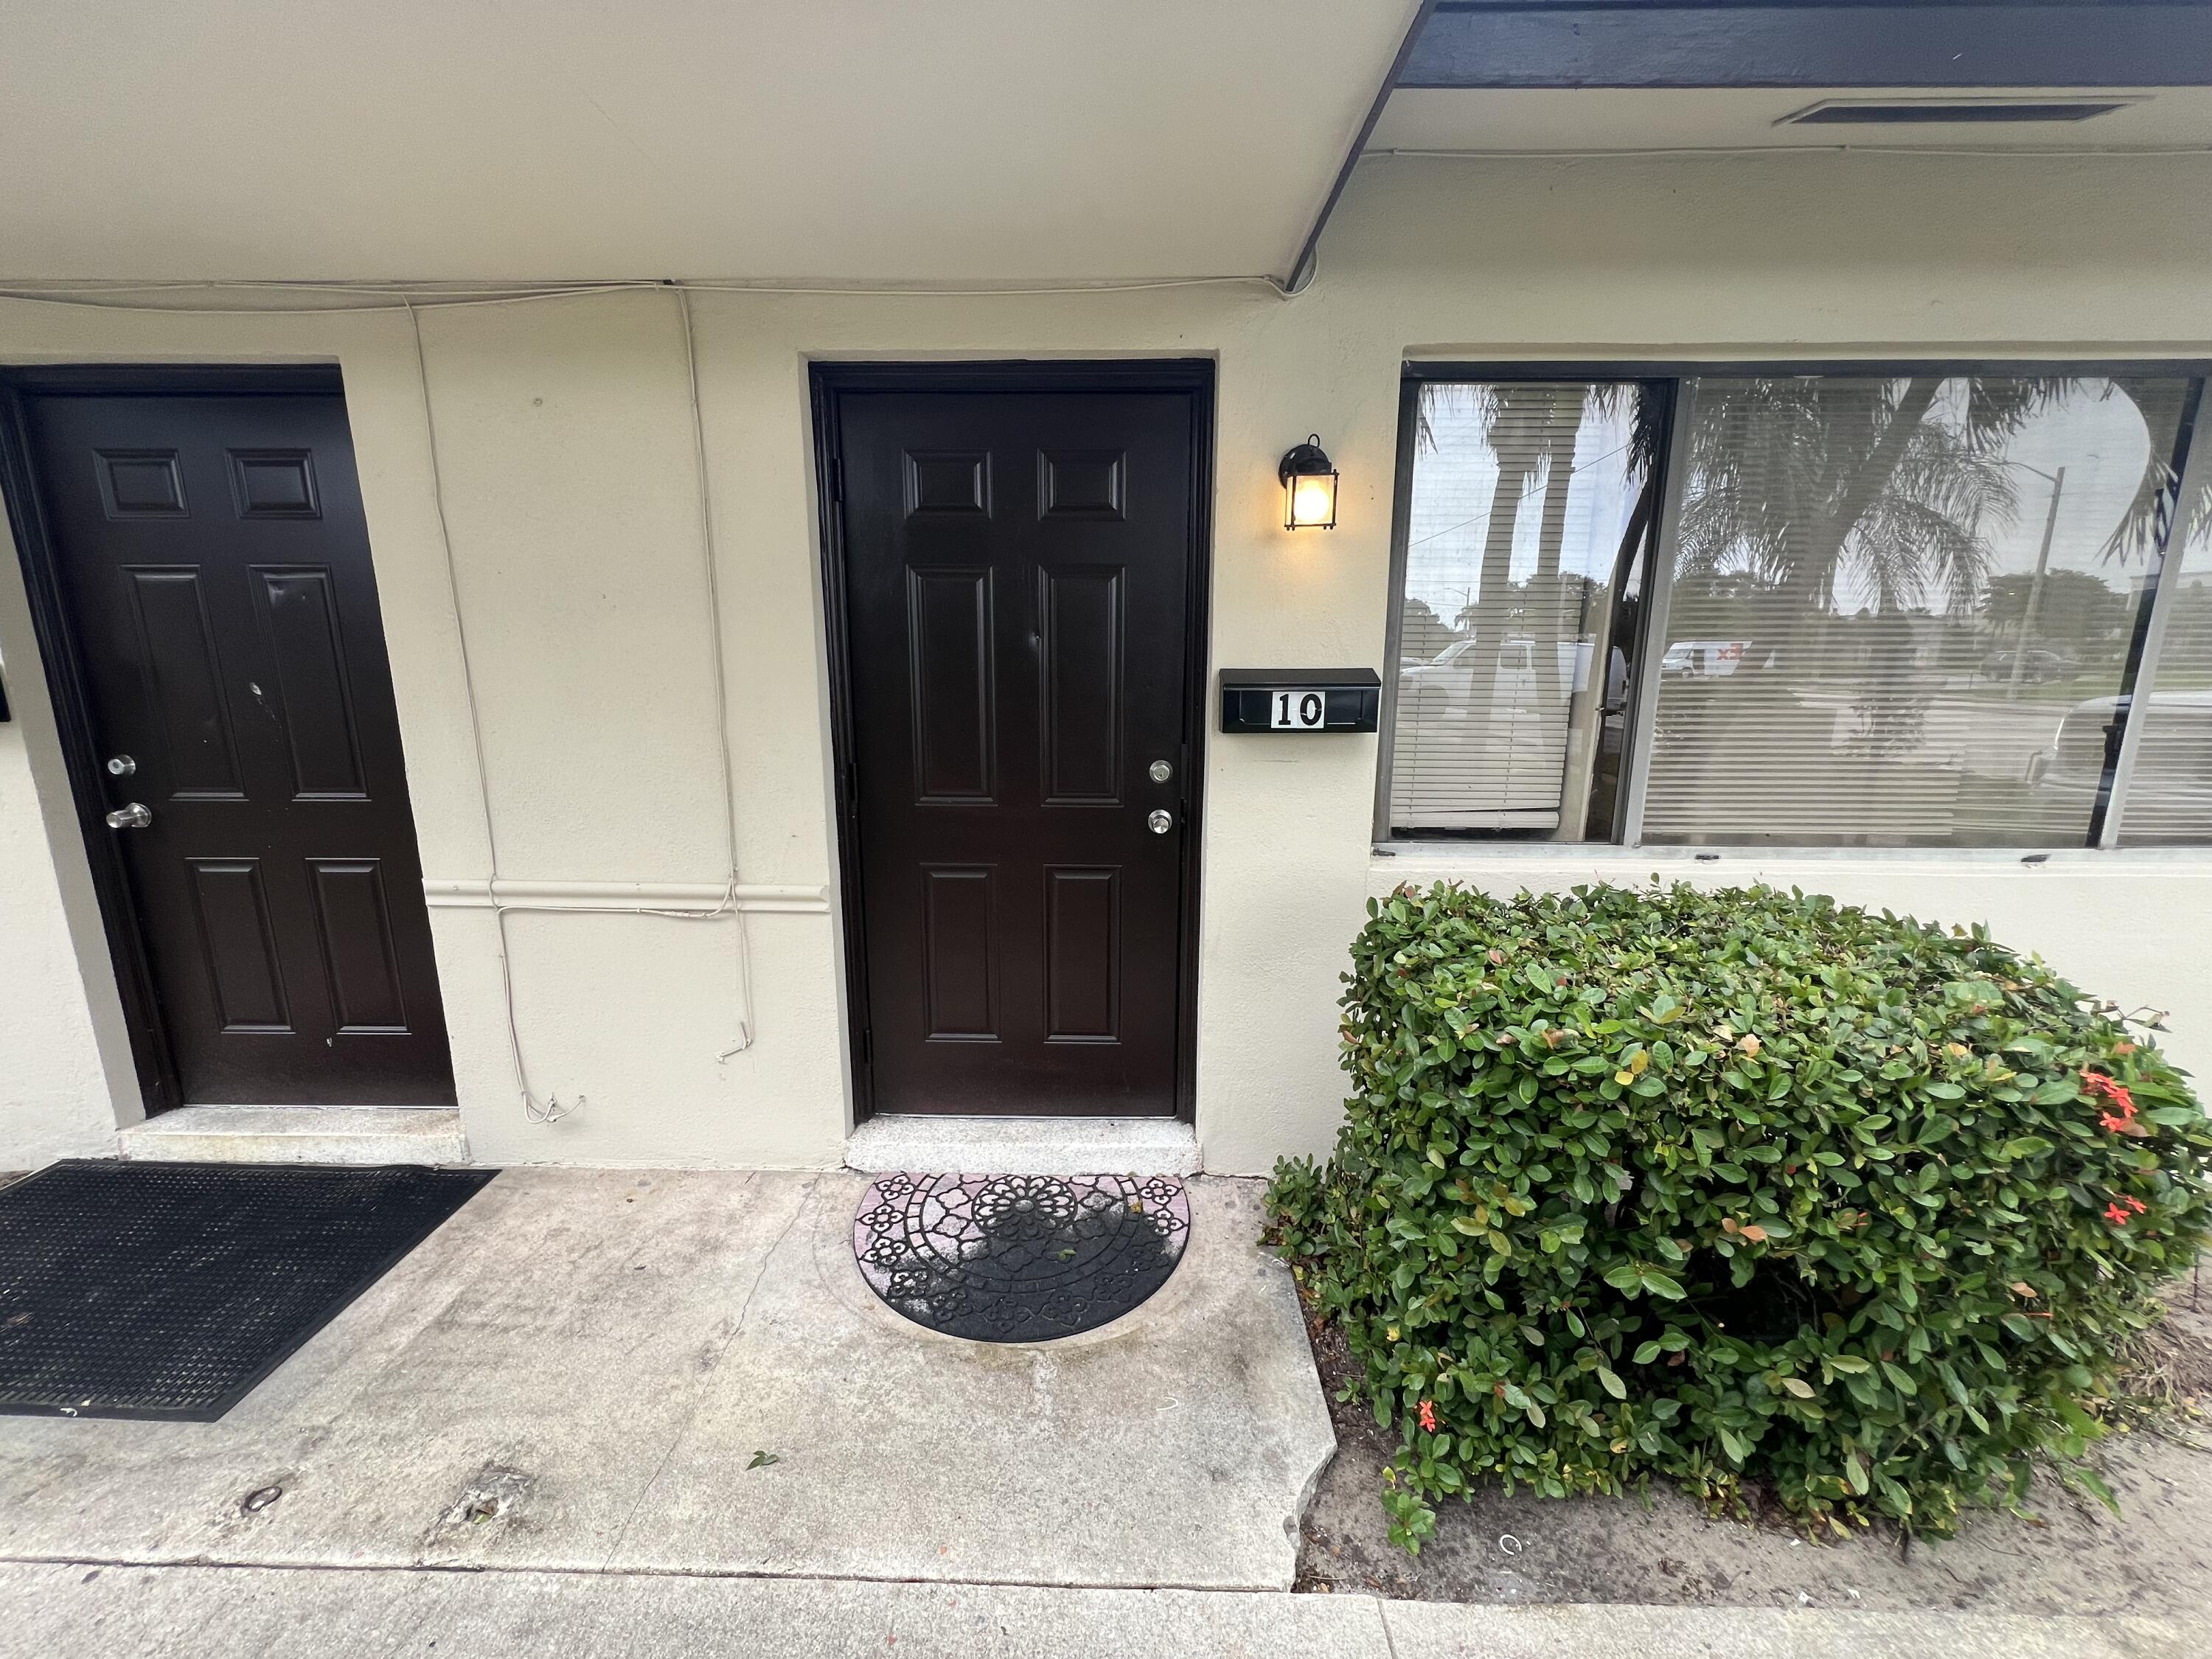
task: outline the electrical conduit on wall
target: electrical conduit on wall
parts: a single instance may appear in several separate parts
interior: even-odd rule
[[[682,326],[690,419],[693,442],[722,805],[727,861],[719,890],[709,903],[646,902],[653,886],[668,894],[668,884],[616,884],[615,888],[635,890],[629,902],[611,902],[602,884],[510,883],[502,878],[482,725],[450,529],[447,522],[420,312],[409,295],[399,295],[409,317],[422,405],[433,494],[455,628],[489,864],[480,901],[458,892],[463,884],[426,883],[426,889],[449,889],[431,902],[480,902],[494,913],[505,1024],[515,1084],[526,1115],[532,1123],[550,1124],[582,1109],[587,1099],[579,1093],[565,1103],[553,1091],[540,1095],[532,1085],[520,1036],[507,917],[514,910],[634,915],[678,921],[730,920],[736,927],[738,975],[736,1039],[717,1054],[720,1060],[750,1047],[754,1039],[750,946],[744,913],[788,896],[785,890],[746,890],[740,882],[734,788],[735,768],[729,716],[711,487],[707,465],[695,335],[688,293],[672,284]]]

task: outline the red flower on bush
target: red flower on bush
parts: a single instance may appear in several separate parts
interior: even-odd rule
[[[2143,1133],[2136,1122],[2136,1109],[2128,1089],[2109,1075],[2084,1069],[2081,1073],[2084,1088],[2091,1096],[2103,1099],[2118,1109],[2117,1113],[2107,1111],[2100,1114],[2100,1124],[2109,1131],[2140,1135]]]
[[[2133,1104],[2129,1091],[2116,1079],[2106,1074],[2085,1069],[2080,1073],[2084,1086],[2091,1094],[2101,1097],[2121,1107],[2124,1111],[2133,1111]]]
[[[2103,1213],[2115,1226],[2124,1226],[2131,1213],[2141,1214],[2146,1212],[2147,1206],[2142,1200],[2130,1194],[2114,1194],[2113,1201],[2109,1203]]]
[[[1434,1433],[1437,1430],[1437,1424],[1432,1401],[1424,1400],[1419,1403],[1419,1419],[1421,1428],[1425,1431]]]

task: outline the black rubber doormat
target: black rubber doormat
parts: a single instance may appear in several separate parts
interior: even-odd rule
[[[495,1172],[409,1167],[345,1168],[64,1160],[0,1189],[0,1413],[215,1421],[461,1206]]]
[[[1166,1282],[1183,1254],[1191,1220],[1183,1182],[1172,1177],[897,1175],[880,1177],[866,1190],[855,1218],[854,1247],[863,1275],[881,1298],[910,1320],[949,1334],[988,1341],[1026,1342],[1072,1335],[1097,1328],[1136,1308]]]

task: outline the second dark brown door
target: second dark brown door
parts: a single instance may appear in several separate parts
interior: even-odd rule
[[[186,1103],[449,1103],[455,1098],[379,608],[343,406],[337,395],[46,396],[27,400],[27,422],[64,602],[84,681],[113,820],[165,1037]]]
[[[1163,1115],[1175,1112],[1183,1006],[1184,870],[1188,836],[1195,398],[1185,392],[1133,391],[846,392],[833,404],[842,474],[851,821],[847,854],[858,858],[872,1109],[890,1112]]]

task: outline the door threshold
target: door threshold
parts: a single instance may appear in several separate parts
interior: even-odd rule
[[[987,1117],[878,1114],[856,1127],[847,1141],[846,1163],[863,1173],[1017,1174],[1064,1176],[1113,1173],[1186,1175],[1200,1172],[1203,1164],[1194,1127],[1174,1118]]]
[[[198,1105],[172,1110],[118,1132],[118,1154],[126,1160],[374,1165],[391,1164],[458,1165],[470,1161],[459,1109],[450,1106],[394,1107]]]

